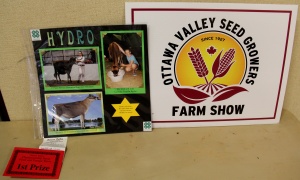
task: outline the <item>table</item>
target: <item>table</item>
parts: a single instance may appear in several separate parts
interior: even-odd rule
[[[98,179],[139,179],[228,179],[232,180],[261,179],[270,179],[274,180],[279,179],[300,179],[300,121],[287,110],[283,110],[281,122],[279,124],[218,127],[178,128],[155,129],[151,132],[142,132],[115,134],[78,136],[68,138],[67,150],[61,172],[60,179],[65,180],[71,179],[76,180],[87,179],[91,180]],[[24,147],[37,148],[41,143],[42,139],[34,139],[33,132],[33,125],[31,121],[13,121],[9,122],[0,122],[0,136],[1,140],[0,157],[0,168],[2,174],[14,147]],[[1,176],[0,179],[12,179],[9,177],[5,177]]]

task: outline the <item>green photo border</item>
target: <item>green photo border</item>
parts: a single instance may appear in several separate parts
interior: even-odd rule
[[[47,131],[47,135],[49,136],[53,136],[70,135],[82,134],[97,133],[102,133],[106,132],[105,118],[104,113],[103,94],[102,92],[78,92],[76,93],[57,93],[45,94],[44,97],[45,98],[46,116],[44,123],[46,123]],[[48,111],[49,107],[48,109],[47,97],[54,96],[64,96],[69,94],[72,95],[81,94],[79,95],[86,94],[98,94],[100,98],[101,96],[100,102],[101,100],[102,113],[102,117],[103,127],[100,128],[86,129],[71,130],[55,131],[50,130],[49,126]]]
[[[81,90],[98,89],[102,89],[101,71],[100,64],[100,56],[99,47],[95,46],[89,46],[87,47],[77,47],[59,48],[47,48],[39,49],[39,53],[40,59],[41,67],[43,82],[44,90],[47,91],[52,91],[71,90]],[[99,80],[99,84],[94,85],[90,85],[66,86],[61,86],[51,87],[47,86],[45,78],[44,70],[44,66],[42,56],[42,52],[45,51],[49,51],[68,50],[83,50],[85,49],[92,49],[96,50],[97,55],[98,73]]]
[[[107,73],[105,67],[105,62],[104,60],[102,61],[103,65],[102,64],[104,75],[104,82],[105,94],[109,95],[114,94],[145,94],[146,92],[145,72],[145,52],[144,35],[144,31],[142,30],[123,30],[119,31],[101,31],[100,34],[102,59],[104,59],[104,48],[103,36],[109,33],[122,33],[126,34],[133,33],[141,33],[141,38],[142,42],[141,46],[142,50],[142,63],[143,87],[141,88],[132,88],[128,87],[124,88],[107,88],[106,85],[106,81]]]

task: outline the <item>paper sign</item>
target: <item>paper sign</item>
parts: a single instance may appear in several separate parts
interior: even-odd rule
[[[297,5],[244,4],[222,3],[132,3],[126,3],[126,23],[133,24],[145,23],[148,25],[150,82],[151,86],[151,106],[153,127],[183,127],[237,125],[256,124],[270,124],[279,122],[283,103],[291,57],[298,9]]]
[[[44,137],[43,142],[39,147],[39,149],[45,149],[54,150],[58,150],[65,151],[66,150],[67,142],[67,137],[60,137],[58,138],[45,138]]]
[[[3,175],[4,176],[20,177],[29,178],[37,178],[58,179],[60,174],[64,156],[64,151],[48,150],[44,150],[32,148],[27,148],[15,147],[8,164]]]

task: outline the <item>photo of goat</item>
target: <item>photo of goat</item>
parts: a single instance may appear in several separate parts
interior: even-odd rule
[[[68,89],[76,86],[81,89],[83,85],[88,87],[93,86],[101,86],[100,80],[99,55],[98,47],[91,48],[87,47],[81,48],[72,48],[74,49],[66,48],[62,49],[58,48],[50,49],[44,49],[40,50],[40,56],[43,73],[44,86],[46,90],[54,90],[58,87],[60,91],[64,87],[63,89]]]
[[[123,32],[118,31],[118,32],[109,31],[107,32],[101,32],[102,52],[101,50],[104,61],[103,62],[106,88],[142,88],[145,86],[144,81],[144,52],[143,37],[141,32],[134,31],[130,32],[127,31]]]
[[[85,93],[71,94],[67,93],[63,94],[49,94],[45,95],[45,98],[47,106],[47,112],[48,132],[51,136],[51,134],[71,134],[82,133],[105,132],[105,128],[103,112],[102,93],[96,92],[98,93]]]

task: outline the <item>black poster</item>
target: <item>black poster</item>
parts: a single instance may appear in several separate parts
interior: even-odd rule
[[[33,44],[40,89],[42,113],[44,137],[51,137],[90,134],[103,133],[112,133],[146,131],[152,131],[150,100],[149,73],[147,47],[147,25],[119,25],[117,26],[97,26],[42,29],[34,29],[30,30],[31,39]]]

